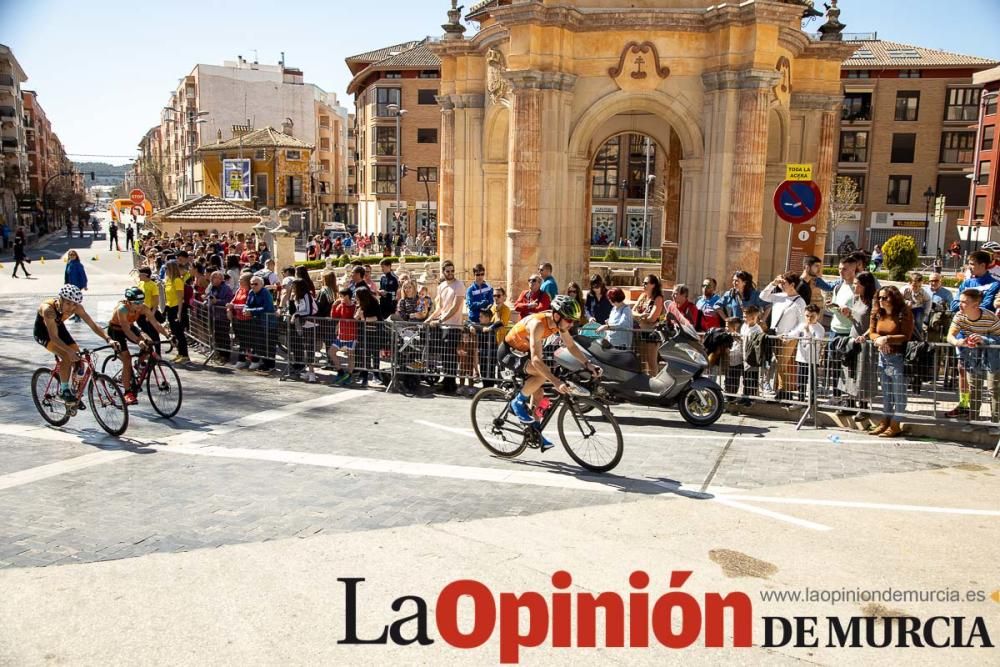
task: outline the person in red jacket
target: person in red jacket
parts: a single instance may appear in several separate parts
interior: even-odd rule
[[[541,283],[541,277],[535,273],[529,279],[529,288],[521,293],[515,303],[513,310],[518,313],[519,317],[523,319],[529,315],[549,310],[551,301],[549,295],[540,289]]]

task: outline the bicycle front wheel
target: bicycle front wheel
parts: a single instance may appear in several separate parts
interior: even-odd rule
[[[509,409],[510,396],[499,388],[484,388],[475,395],[471,407],[471,415],[473,427],[477,436],[486,449],[496,456],[513,459],[522,453],[527,445],[523,427]]]
[[[105,357],[101,367],[101,373],[110,377],[121,384],[123,364],[122,359],[116,354]]]
[[[623,454],[623,439],[619,425],[609,409],[598,401],[588,398],[572,398],[564,401],[557,420],[559,436],[565,448],[574,461],[586,469],[596,472],[606,472],[614,468],[620,461]]]
[[[61,426],[68,422],[70,415],[65,403],[59,395],[60,383],[51,370],[46,368],[39,368],[32,374],[31,387],[33,401],[38,411],[45,421],[55,426]]]
[[[166,362],[158,361],[150,368],[146,381],[146,389],[151,404],[155,411],[163,417],[169,419],[176,415],[180,409],[183,395],[181,381],[173,366]]]
[[[122,391],[114,380],[106,375],[100,374],[95,374],[88,387],[88,402],[95,418],[99,425],[109,434],[113,436],[121,436],[127,429],[129,421],[128,409]]]

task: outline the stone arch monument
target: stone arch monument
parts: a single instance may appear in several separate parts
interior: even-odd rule
[[[664,169],[659,184],[661,275],[667,282],[691,282],[709,274],[727,283],[727,274],[740,267],[765,278],[784,268],[790,228],[771,212],[770,194],[787,162],[810,162],[823,193],[830,191],[837,118],[841,101],[840,64],[854,49],[847,43],[815,40],[800,29],[804,6],[794,1],[754,0],[729,4],[706,0],[489,0],[473,5],[466,18],[479,24],[479,32],[468,38],[453,5],[443,38],[431,47],[441,59],[441,183],[439,207],[439,252],[468,277],[471,267],[482,260],[492,280],[506,284],[512,296],[540,261],[552,261],[559,282],[584,281],[589,268],[591,173],[596,153],[608,138],[629,132],[649,136],[663,153]],[[816,249],[825,243],[825,211],[810,226]]]

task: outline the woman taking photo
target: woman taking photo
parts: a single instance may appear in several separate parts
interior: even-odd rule
[[[639,298],[632,310],[634,323],[640,329],[639,336],[639,357],[645,367],[645,372],[651,376],[656,375],[658,368],[657,352],[659,339],[653,331],[657,323],[664,314],[664,302],[660,280],[655,274],[648,274],[643,283],[643,293]]]
[[[584,307],[584,311],[589,321],[602,325],[606,324],[609,316],[613,307],[607,295],[607,289],[600,274],[593,274],[590,279],[590,290],[587,296]]]
[[[906,408],[906,380],[904,374],[904,355],[907,344],[913,335],[914,325],[912,312],[906,304],[900,291],[894,286],[887,286],[879,290],[877,303],[873,307],[868,336],[874,343],[879,355],[878,366],[883,398],[883,420],[869,433],[883,437],[894,437],[902,433],[900,419]]]

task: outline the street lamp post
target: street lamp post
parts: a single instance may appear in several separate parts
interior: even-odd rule
[[[400,211],[400,198],[402,179],[401,157],[402,141],[401,143],[400,129],[401,117],[408,112],[403,109],[397,104],[390,104],[386,106],[389,114],[395,118],[395,132],[396,174],[396,181],[395,185],[396,193],[396,203],[394,221],[398,222],[402,222],[402,217]],[[398,225],[393,225],[397,228],[391,231],[393,233],[399,233]]]
[[[188,148],[190,159],[190,186],[183,193],[181,199],[186,199],[186,195],[194,193],[194,174],[195,152],[197,145],[197,140],[195,134],[194,135],[196,126],[207,122],[202,116],[210,115],[208,111],[203,111],[197,112],[192,109],[187,111]],[[164,107],[164,109],[175,113],[183,113],[182,111],[173,107]],[[168,122],[175,122],[175,119],[169,118]]]
[[[929,186],[923,195],[926,203],[925,210],[925,220],[922,250],[922,255],[927,256],[927,239],[929,231],[929,215],[930,205],[936,196],[936,192]]]

